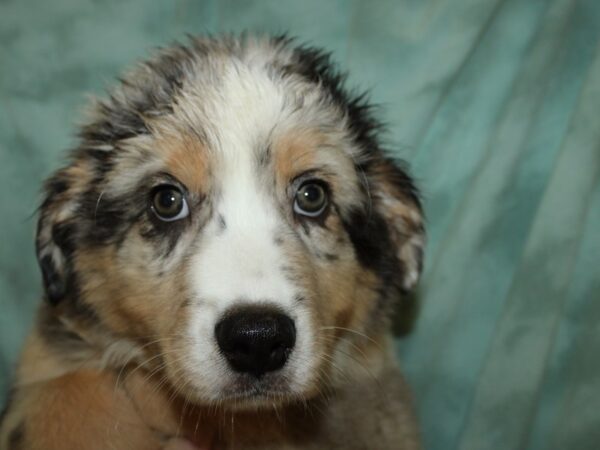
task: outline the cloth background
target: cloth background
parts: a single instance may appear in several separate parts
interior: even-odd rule
[[[398,351],[415,394],[427,449],[600,449],[600,2],[596,0],[333,0],[208,1],[78,0],[1,0],[0,5],[0,317],[0,392],[6,392],[13,364],[40,296],[40,275],[35,262],[32,240],[41,181],[60,165],[65,150],[74,145],[73,133],[86,93],[100,93],[119,72],[154,48],[190,33],[251,30],[289,33],[333,51],[336,59],[350,74],[350,84],[372,91],[372,100],[382,106],[380,116],[389,124],[388,145],[409,162],[423,192],[429,232],[425,271],[419,294],[421,312],[411,334],[398,340]]]

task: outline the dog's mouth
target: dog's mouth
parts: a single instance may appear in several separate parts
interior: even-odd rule
[[[303,383],[286,370],[257,376],[249,374],[234,373],[227,371],[223,373],[216,379],[212,379],[213,383],[206,384],[206,377],[201,374],[196,374],[184,381],[182,376],[173,378],[169,376],[171,389],[173,390],[174,395],[178,395],[190,402],[202,406],[212,407],[217,406],[232,410],[242,410],[271,408],[275,406],[290,404],[312,396],[312,391],[304,389]],[[157,377],[160,381],[165,379]]]
[[[286,403],[298,398],[298,394],[294,393],[289,383],[284,375],[272,373],[264,375],[260,377],[244,374],[238,375],[221,390],[220,401],[236,408],[242,408],[268,406],[275,404]]]

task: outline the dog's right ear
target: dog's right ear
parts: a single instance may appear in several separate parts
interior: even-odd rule
[[[36,250],[38,262],[42,273],[45,296],[48,302],[55,305],[68,296],[72,281],[71,259],[73,255],[76,229],[74,218],[77,207],[76,201],[73,197],[69,168],[59,171],[46,182],[44,190],[44,199],[40,208],[36,239]]]

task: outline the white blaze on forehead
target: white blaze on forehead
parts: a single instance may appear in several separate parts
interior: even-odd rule
[[[243,157],[257,151],[252,147],[261,141],[265,142],[274,125],[282,125],[293,108],[289,100],[295,96],[281,79],[274,80],[268,73],[266,68],[231,60],[214,76],[218,79],[217,83],[210,83],[210,87],[206,87],[205,80],[190,80],[183,90],[175,106],[175,116],[193,126],[198,126],[207,136],[210,150],[217,153],[216,158],[220,155]]]
[[[218,102],[212,102],[209,123],[205,128],[210,140],[217,148],[211,149],[214,166],[214,191],[218,193],[214,199],[214,211],[213,224],[203,232],[200,244],[193,261],[191,279],[195,294],[204,301],[214,303],[218,310],[222,311],[231,304],[239,302],[268,302],[290,308],[294,296],[293,288],[281,271],[284,258],[274,239],[277,227],[281,222],[273,194],[263,184],[257,161],[258,154],[266,150],[270,132],[282,119],[284,104],[283,92],[265,74],[245,67],[240,67],[227,72],[218,92]],[[226,229],[221,232],[217,230],[218,215],[226,222]]]
[[[234,378],[215,341],[215,326],[226,311],[234,305],[264,303],[278,306],[294,320],[297,332],[295,347],[283,370],[291,392],[301,392],[312,378],[317,359],[311,357],[314,353],[315,339],[309,305],[295,300],[300,288],[287,279],[281,268],[290,262],[275,241],[276,231],[286,223],[278,207],[272,181],[258,163],[260,154],[267,150],[272,134],[283,133],[301,119],[294,114],[295,102],[288,85],[271,80],[265,70],[256,64],[244,65],[229,61],[217,88],[204,92],[192,89],[179,100],[174,114],[189,124],[196,123],[206,136],[211,168],[212,220],[201,232],[189,265],[188,280],[196,306],[190,316],[187,333],[194,348],[183,363],[195,386],[211,398],[218,398]],[[221,226],[221,217],[226,227]]]

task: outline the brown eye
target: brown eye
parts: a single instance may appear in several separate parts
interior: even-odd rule
[[[299,214],[310,217],[318,217],[325,209],[328,200],[325,188],[319,183],[312,181],[304,183],[300,186],[295,195],[294,210],[297,214]]]
[[[152,198],[152,209],[159,219],[169,222],[178,220],[186,217],[189,213],[188,205],[182,193],[178,188],[168,185],[155,188]]]

